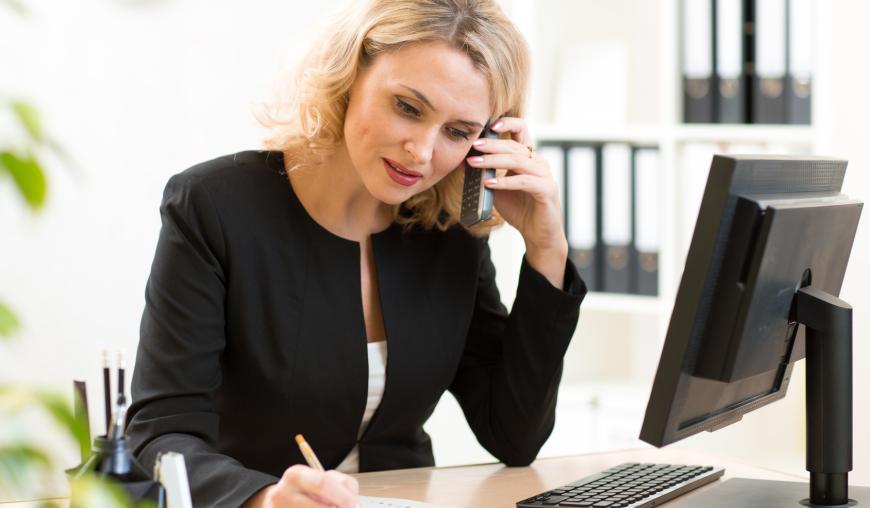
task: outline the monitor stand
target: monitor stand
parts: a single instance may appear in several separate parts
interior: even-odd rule
[[[733,478],[679,499],[672,505],[680,508],[701,507],[707,508],[756,507],[801,507],[824,508],[859,506],[870,507],[870,487],[848,487],[848,474],[852,467],[852,307],[842,300],[810,285],[797,290],[794,303],[794,320],[806,326],[806,385],[807,469],[810,473],[809,498],[806,483]]]

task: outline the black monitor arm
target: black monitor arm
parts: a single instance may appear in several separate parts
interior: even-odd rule
[[[795,320],[806,326],[806,393],[807,469],[810,473],[810,491],[809,506],[832,506],[848,504],[848,474],[852,469],[852,307],[841,299],[808,285],[797,291],[795,299]]]

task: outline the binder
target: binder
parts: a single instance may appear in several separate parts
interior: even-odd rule
[[[549,163],[551,173],[557,186],[559,201],[563,207],[563,213],[566,213],[565,208],[565,197],[564,174],[565,170],[564,153],[563,148],[559,145],[541,144],[538,149],[538,153]]]
[[[631,147],[623,143],[608,143],[603,146],[601,154],[602,160],[602,214],[601,243],[604,251],[603,258],[602,288],[604,292],[630,293],[630,249],[632,241],[631,232]]]
[[[683,0],[682,33],[682,54],[684,122],[689,123],[711,123],[715,121],[713,83],[713,21],[712,0]]]
[[[660,238],[659,232],[660,186],[659,152],[657,148],[637,148],[634,152],[633,176],[634,196],[634,241],[633,272],[634,292],[641,295],[658,295],[658,274]]]
[[[782,124],[786,121],[785,105],[786,41],[786,0],[756,0],[754,41],[755,45],[752,102],[752,123]]]
[[[742,0],[716,0],[715,53],[716,80],[715,93],[717,123],[745,123],[746,84],[743,69],[743,44],[744,30]]]
[[[597,149],[592,146],[573,146],[567,149],[567,160],[565,176],[566,200],[566,224],[569,247],[569,256],[590,291],[601,291],[599,278],[597,244],[597,221],[599,204],[597,197]]]
[[[678,219],[676,229],[677,248],[675,255],[675,260],[679,266],[683,266],[693,235],[707,181],[713,155],[721,151],[721,147],[712,143],[699,143],[695,142],[682,145],[680,153],[677,180],[677,192],[682,198],[676,203],[676,215]]]
[[[811,124],[812,64],[812,39],[813,41],[811,0],[789,0],[788,9],[788,44],[787,48],[788,58],[788,76],[786,90],[786,101],[787,123],[794,124]]]

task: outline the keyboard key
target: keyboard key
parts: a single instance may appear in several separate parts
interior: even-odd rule
[[[568,498],[565,496],[550,496],[542,501],[542,504],[547,505],[554,505],[558,504],[563,501],[566,501]]]

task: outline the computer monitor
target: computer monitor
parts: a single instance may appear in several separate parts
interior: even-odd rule
[[[773,482],[760,487],[732,479],[709,491],[705,499],[690,497],[697,506],[743,506],[792,505],[827,506],[848,504],[848,473],[852,468],[851,307],[838,298],[863,204],[840,193],[847,161],[832,158],[775,156],[718,156],[714,157],[639,438],[660,447],[704,431],[713,431],[741,420],[743,414],[785,397],[794,362],[807,357],[807,469],[811,472],[810,485]],[[852,495],[870,507],[870,489],[852,489]]]

